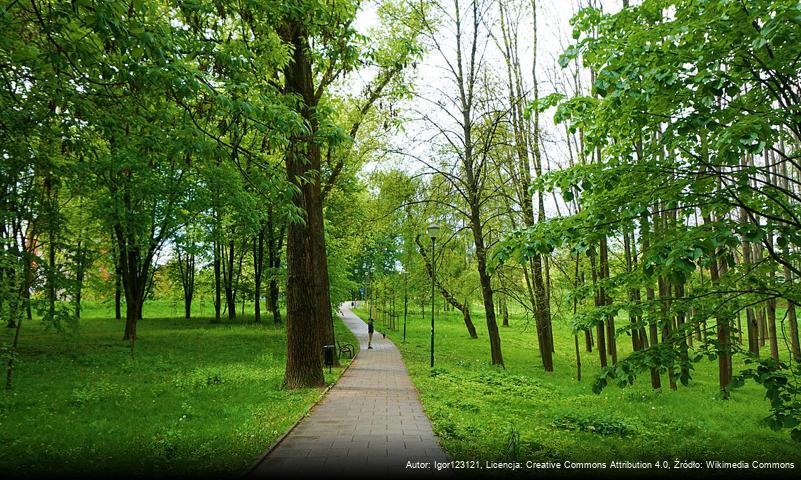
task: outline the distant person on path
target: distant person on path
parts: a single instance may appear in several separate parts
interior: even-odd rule
[[[373,335],[374,331],[373,319],[371,317],[368,321],[368,349],[374,349],[371,345]]]

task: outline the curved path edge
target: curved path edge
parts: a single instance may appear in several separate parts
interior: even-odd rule
[[[411,475],[438,473],[434,468],[435,462],[447,462],[447,456],[441,448],[420,402],[397,347],[377,332],[373,338],[373,349],[367,350],[367,325],[352,312],[349,303],[341,307],[343,321],[359,340],[360,352],[335,384],[327,390],[327,394],[274,446],[250,472],[248,478],[269,478],[281,475],[324,473],[331,476],[370,474]]]
[[[245,479],[253,477],[260,466],[266,459],[293,431],[299,425],[308,417],[316,406],[323,401],[328,393],[336,384],[353,364],[361,351],[357,350],[353,358],[345,367],[335,381],[325,387],[319,396],[293,424],[282,434],[254,461],[253,461],[239,478]]]

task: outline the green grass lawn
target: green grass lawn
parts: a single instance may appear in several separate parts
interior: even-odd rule
[[[459,315],[438,313],[436,321],[436,369],[429,369],[430,317],[416,313],[409,316],[406,345],[402,343],[402,315],[398,330],[388,334],[400,348],[424,406],[445,449],[456,460],[500,460],[515,457],[526,460],[581,461],[704,459],[793,461],[801,465],[801,445],[791,440],[788,431],[774,432],[759,421],[769,414],[763,387],[752,384],[734,392],[730,401],[718,399],[717,363],[703,360],[696,365],[690,385],[671,392],[663,375],[663,391],[653,392],[648,375],[638,378],[636,386],[624,389],[611,385],[599,395],[593,394],[591,388],[599,368],[597,353],[586,353],[580,337],[583,369],[583,382],[576,382],[573,338],[566,325],[555,325],[555,373],[545,373],[541,365],[533,323],[518,316],[511,317],[511,327],[501,328],[505,370],[490,366],[489,344],[483,312],[474,307],[474,322],[479,333],[479,340],[470,339]],[[618,337],[619,359],[631,352],[630,337]],[[366,319],[366,309],[358,309],[356,313]]]
[[[249,317],[236,323],[211,324],[209,318],[179,319],[171,303],[146,303],[133,358],[127,343],[121,341],[124,322],[112,319],[108,307],[88,304],[76,333],[47,332],[37,319],[23,324],[13,390],[0,392],[0,473],[18,475],[95,473],[156,476],[195,473],[212,476],[233,476],[241,473],[282,434],[318,399],[323,389],[287,391],[281,389],[285,358],[285,329],[274,326],[269,315],[258,325]],[[342,322],[336,321],[337,337],[358,344]],[[8,345],[12,331],[3,327],[0,340]],[[342,370],[336,368],[325,380],[332,382]]]

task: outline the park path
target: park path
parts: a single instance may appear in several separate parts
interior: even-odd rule
[[[403,474],[418,474],[432,475],[432,465],[427,469],[407,469],[407,462],[421,462],[446,461],[447,457],[439,445],[429,420],[424,412],[397,347],[377,331],[373,337],[373,350],[367,350],[367,325],[351,311],[350,304],[344,304],[341,309],[343,321],[359,340],[360,354],[325,397],[256,467],[250,474],[250,478],[268,478],[277,475],[323,473],[327,475]]]

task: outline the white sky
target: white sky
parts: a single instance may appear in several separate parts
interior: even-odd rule
[[[438,159],[436,144],[443,144],[444,140],[431,123],[447,128],[456,123],[435,102],[447,103],[457,98],[456,86],[446,68],[443,56],[429,41],[430,49],[416,69],[414,88],[419,98],[401,105],[402,114],[407,120],[404,131],[394,136],[394,148],[420,158]],[[593,0],[537,0],[538,46],[537,74],[540,98],[560,89],[553,80],[567,74],[558,64],[558,57],[572,41],[570,19],[579,8]],[[507,77],[502,55],[489,33],[501,40],[500,26],[495,22],[498,16],[496,0],[488,0],[493,6],[485,25],[482,38],[486,45],[484,67],[486,74],[498,80],[501,91],[505,92]],[[525,90],[532,87],[531,59],[533,29],[530,0],[506,0],[518,5],[521,13],[516,17],[519,23],[519,54]],[[564,127],[552,125],[553,111],[541,116],[543,132],[542,149],[545,163],[554,167],[568,164]],[[409,172],[418,172],[426,170],[423,163],[401,154],[389,161],[376,162],[366,166],[365,173],[374,169],[399,168]],[[377,24],[376,7],[377,1],[366,4],[356,23],[357,28],[365,33]],[[443,27],[436,37],[450,62],[455,62],[455,41],[453,31]],[[371,72],[359,72],[350,84],[350,89],[360,89],[369,78]],[[606,12],[621,9],[622,0],[594,0],[602,5]],[[550,215],[556,213],[552,199],[548,208]],[[441,0],[441,4],[452,7],[453,0]],[[462,10],[466,10],[469,0],[461,0]]]

